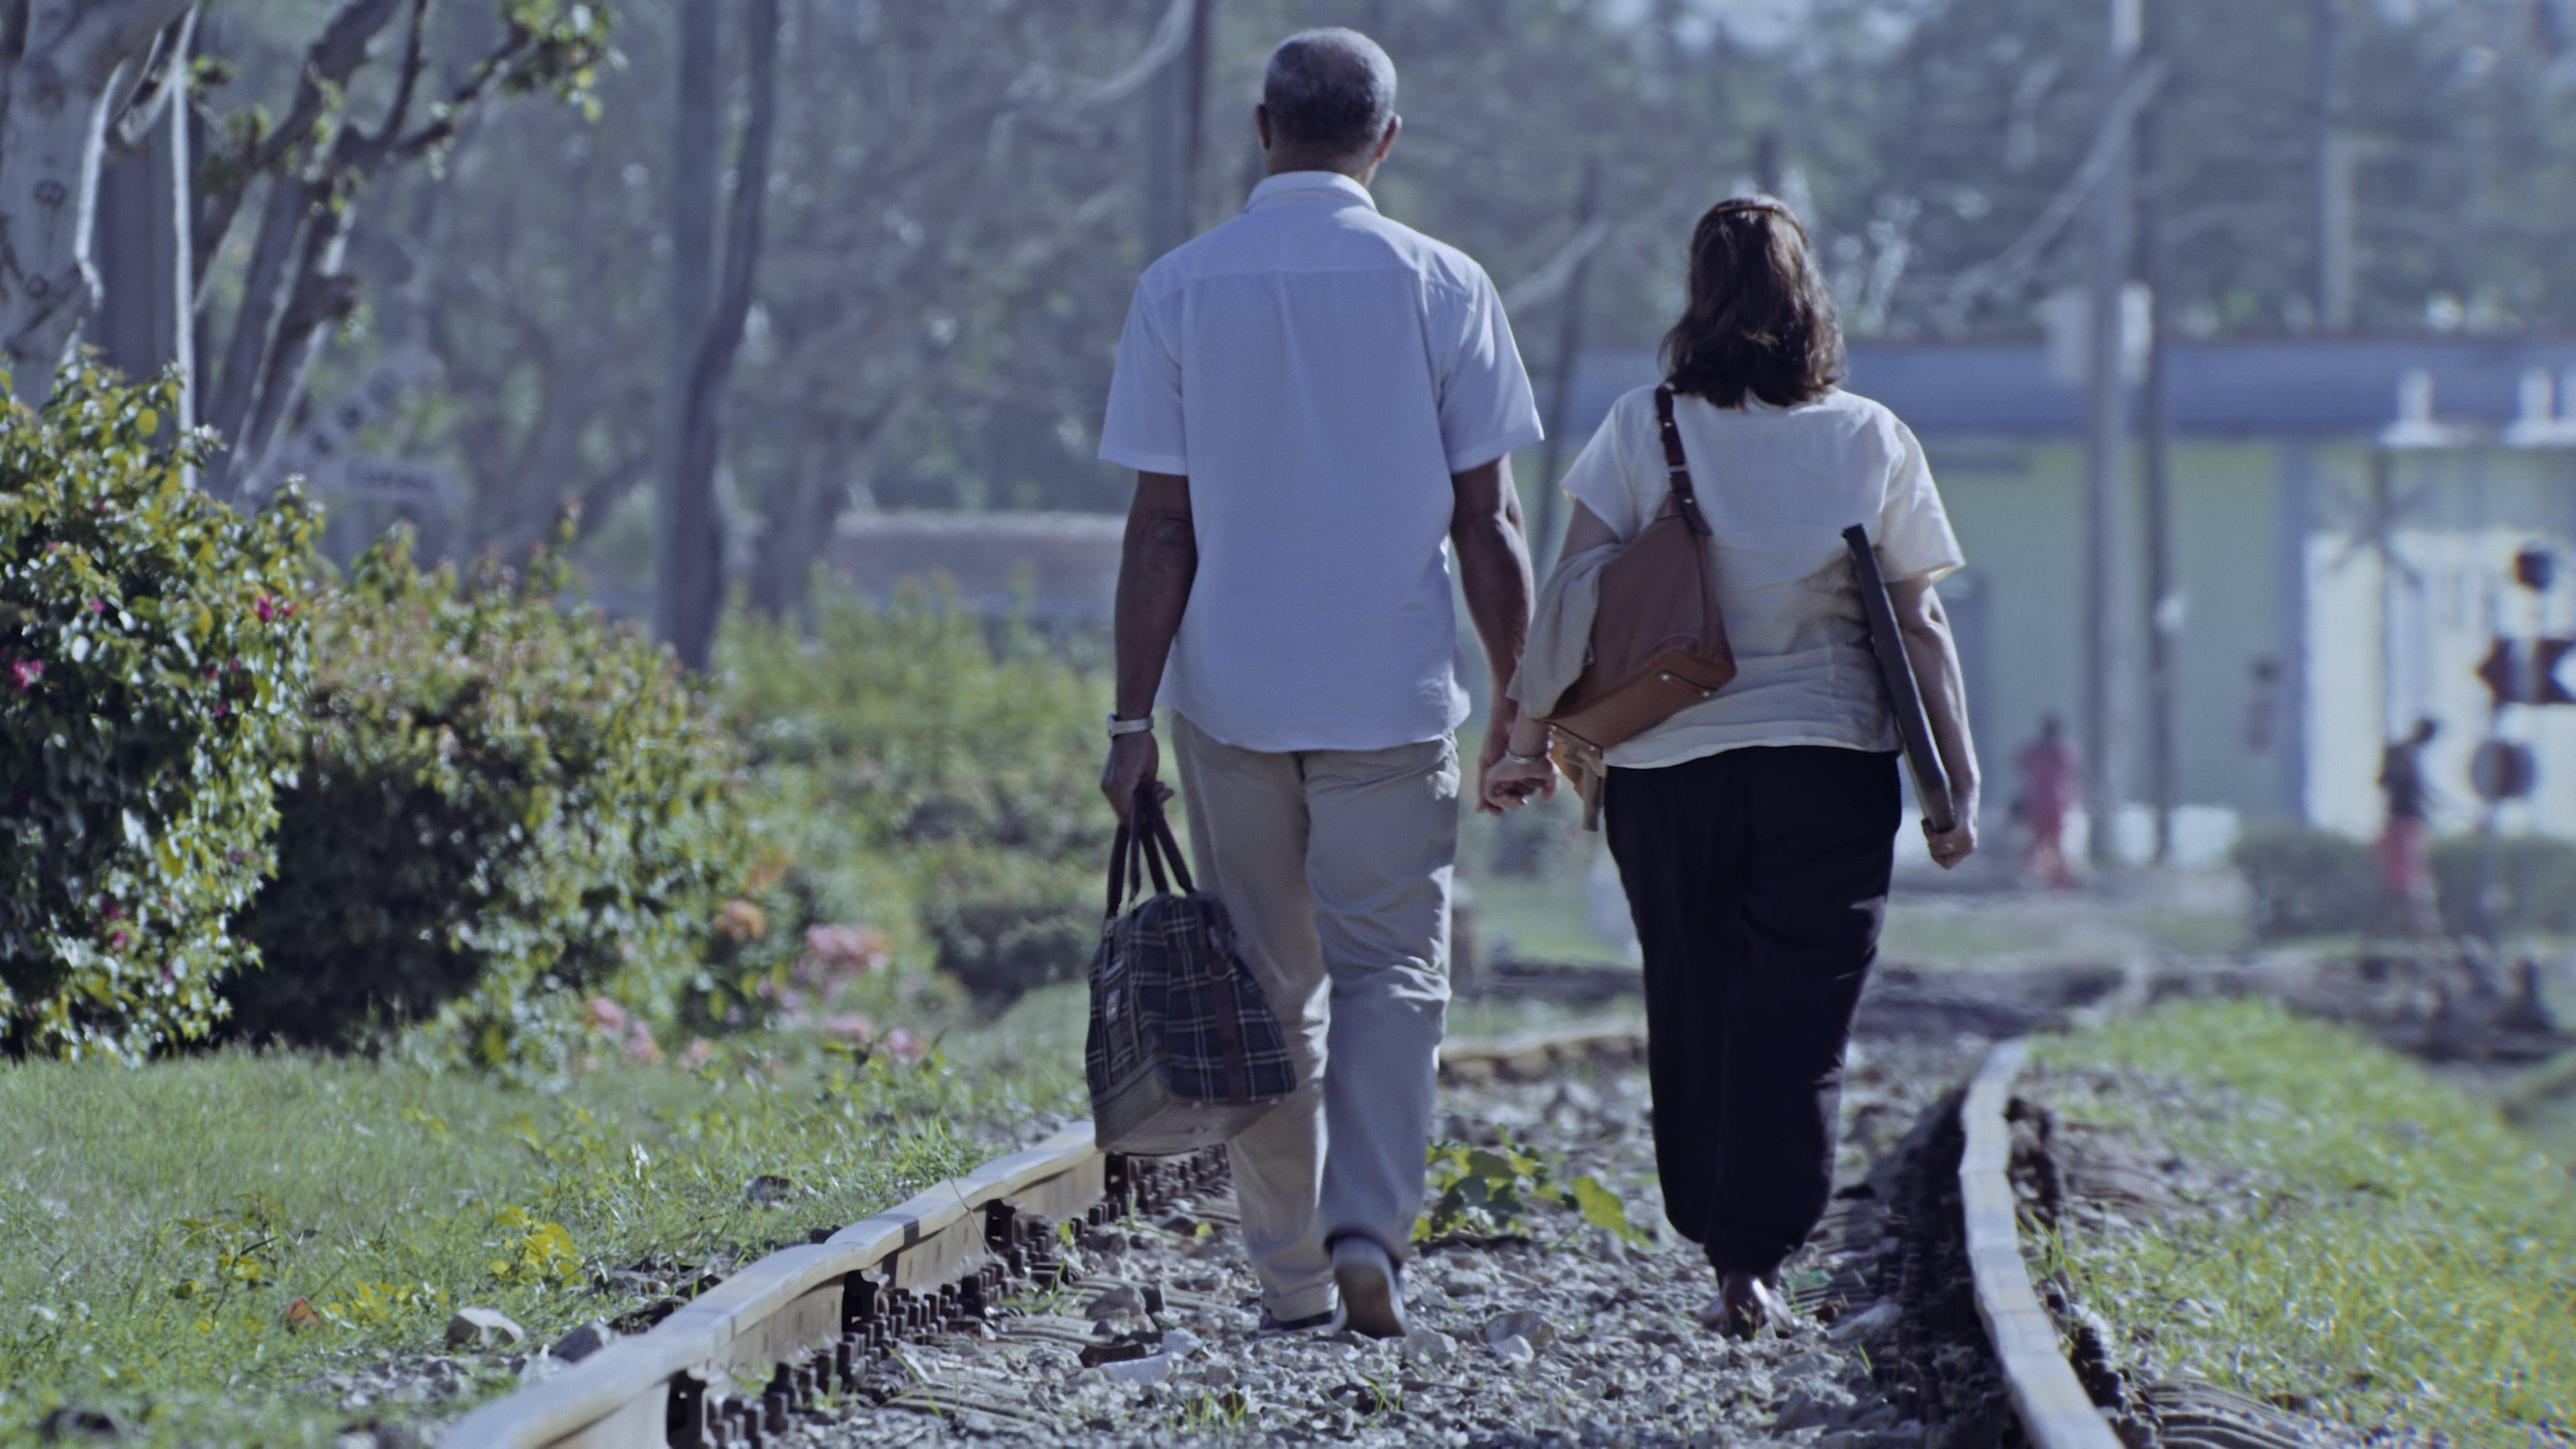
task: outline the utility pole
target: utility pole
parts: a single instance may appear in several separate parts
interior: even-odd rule
[[[1180,52],[1156,72],[1142,90],[1145,119],[1144,231],[1149,261],[1188,241],[1197,232],[1197,184],[1203,148],[1213,0],[1192,0],[1188,31]]]
[[[2084,747],[2089,859],[2097,870],[2117,863],[2117,815],[2120,805],[2118,686],[2122,638],[2117,586],[2118,542],[2128,437],[2126,358],[2126,293],[2133,259],[2135,128],[2123,125],[2112,139],[2112,160],[2094,197],[2096,236],[2091,275],[2087,459]],[[2114,107],[2140,58],[2143,20],[2142,0],[2109,0],[2104,98]]]
[[[2154,813],[2154,860],[2159,867],[2173,863],[2174,823],[2178,800],[2175,669],[2185,601],[2174,580],[2167,344],[2169,325],[2162,216],[2168,195],[2160,183],[2170,139],[2158,102],[2151,100],[2141,119],[2141,183],[2150,203],[2137,213],[2137,273],[2149,293],[2149,336],[2140,412],[2143,453],[2146,602],[2149,623],[2147,692],[2151,805]],[[2161,59],[2171,38],[2168,9],[2155,12],[2155,51]]]
[[[2349,331],[2356,315],[2356,220],[2357,153],[2349,119],[2352,34],[2345,0],[2313,0],[2315,40],[2315,291],[2313,301],[2317,327],[2328,332]]]
[[[1541,489],[1531,550],[1536,573],[1543,578],[1551,567],[1560,531],[1559,470],[1569,422],[1569,409],[1585,335],[1589,275],[1596,246],[1586,249],[1576,261],[1565,286],[1540,475]],[[1601,166],[1597,155],[1586,157],[1579,186],[1574,235],[1580,240],[1592,229],[1600,210]]]

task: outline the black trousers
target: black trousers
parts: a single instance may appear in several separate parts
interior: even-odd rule
[[[1828,747],[1745,748],[1663,769],[1612,769],[1606,785],[1606,830],[1642,944],[1656,1154],[1669,1220],[1722,1271],[1772,1271],[1805,1241],[1829,1202],[1836,1144],[1842,1065],[1854,1012],[1877,951],[1901,810],[1895,756]]]

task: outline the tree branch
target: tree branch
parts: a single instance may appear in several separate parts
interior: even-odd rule
[[[138,70],[134,88],[114,110],[106,132],[107,149],[104,164],[112,165],[139,150],[168,108],[174,95],[185,90],[188,74],[188,52],[198,13],[194,6],[156,35],[152,49]]]

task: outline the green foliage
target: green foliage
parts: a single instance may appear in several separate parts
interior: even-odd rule
[[[2258,939],[2275,940],[2314,935],[2346,934],[2367,928],[2380,912],[2377,866],[2370,847],[2343,835],[2317,830],[2275,829],[2249,835],[2234,848],[2233,860],[2246,879],[2252,896],[2253,928]]]
[[[2484,921],[2501,933],[2576,934],[2576,842],[2537,836],[2505,836],[2488,843],[2470,835],[2437,842],[2431,856],[2442,917],[2455,929],[2469,929]],[[2487,855],[2492,850],[2493,881],[2486,883]],[[2483,914],[2480,900],[2482,883],[2486,885]]]
[[[1536,1151],[1506,1142],[1490,1148],[1451,1143],[1433,1145],[1429,1153],[1429,1185],[1434,1195],[1433,1208],[1415,1223],[1414,1240],[1425,1243],[1536,1236],[1531,1213],[1543,1205],[1572,1211],[1583,1224],[1639,1245],[1649,1240],[1629,1219],[1624,1197],[1588,1173],[1560,1181],[1562,1167]]]
[[[558,606],[567,575],[558,555],[542,550],[524,577],[488,568],[464,585],[452,570],[420,571],[399,532],[372,550],[316,612],[317,673],[299,778],[282,796],[278,875],[243,921],[269,967],[232,985],[239,1034],[343,1048],[424,1024],[451,1050],[486,1064],[548,1061],[564,1049],[582,996],[604,992],[647,1021],[662,1019],[698,977],[716,908],[749,866],[747,839],[734,800],[736,751],[694,688],[660,650],[596,615]]]
[[[1013,628],[994,643],[979,620],[941,600],[909,597],[882,611],[849,601],[827,609],[811,641],[784,626],[740,619],[721,649],[727,701],[757,761],[762,821],[793,832],[794,885],[826,917],[870,922],[906,944],[931,948],[941,967],[986,1000],[1002,1002],[1031,987],[1079,975],[1096,935],[1098,880],[1113,825],[1095,790],[1100,744],[1088,723],[1106,712],[1106,687]]]
[[[2433,1441],[2483,1445],[2543,1442],[2576,1418],[2576,1210],[2567,1176],[2506,1127],[2494,1105],[2345,1030],[2300,1018],[2266,1002],[2180,1003],[2044,1047],[2043,1061],[2084,1070],[2049,1089],[2060,1116],[2150,1133],[2218,1188],[2149,1226],[2065,1217],[2044,1266],[2067,1277],[2078,1301],[2115,1317],[2120,1343],[2149,1346],[2160,1369],[2371,1431],[2398,1424]]]
[[[175,415],[175,379],[131,388],[76,368],[38,416],[15,404],[0,405],[0,782],[0,1052],[135,1055],[205,1036],[221,1012],[216,983],[256,957],[226,930],[269,866],[273,787],[292,777],[292,732],[307,680],[305,603],[313,521],[292,493],[248,518],[190,488],[186,475],[204,446],[193,436],[156,451],[162,419]]]
[[[597,123],[603,110],[595,92],[600,65],[618,59],[610,46],[612,11],[606,0],[506,0],[501,11],[524,53],[522,60],[506,69],[503,89],[509,94],[524,94],[545,88],[560,100],[577,107],[586,121]]]
[[[2279,829],[2252,835],[2238,845],[2234,857],[2252,892],[2254,931],[2263,940],[2367,932],[2386,918],[2376,857],[2369,844],[2326,831]],[[2576,934],[2576,843],[2538,836],[2504,836],[2487,843],[2474,836],[2453,836],[2434,843],[2431,854],[2441,919],[2456,932],[2484,925],[2501,934]],[[2486,881],[2488,852],[2492,851],[2493,880]]]

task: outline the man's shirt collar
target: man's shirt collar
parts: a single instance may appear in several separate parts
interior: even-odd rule
[[[1251,192],[1246,209],[1253,209],[1278,198],[1338,193],[1341,200],[1358,202],[1375,210],[1376,206],[1371,193],[1355,179],[1342,173],[1326,171],[1296,171],[1265,177]]]

